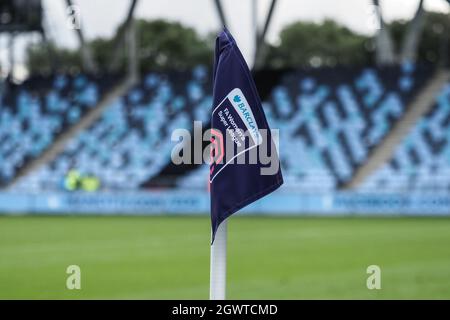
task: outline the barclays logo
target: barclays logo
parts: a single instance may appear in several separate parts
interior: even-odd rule
[[[252,137],[256,144],[261,144],[261,139],[258,128],[257,124],[252,111],[243,93],[239,88],[235,88],[228,94],[228,98],[232,103],[233,106],[249,131]]]

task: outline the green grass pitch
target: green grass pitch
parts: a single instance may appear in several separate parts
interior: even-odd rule
[[[228,276],[228,299],[311,299],[320,298],[333,299],[450,298],[450,218],[279,218],[246,216],[235,216],[229,221]],[[209,220],[206,216],[200,217],[78,217],[35,217],[27,216],[15,217],[1,216],[0,221],[0,298],[85,299],[207,299],[209,288]],[[67,290],[66,285],[66,267],[74,264],[81,267],[81,290]],[[374,264],[381,267],[381,290],[368,290],[366,286],[366,267]]]

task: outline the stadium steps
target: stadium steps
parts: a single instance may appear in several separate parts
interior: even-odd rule
[[[48,149],[41,154],[41,156],[23,166],[15,176],[4,188],[8,189],[12,188],[19,179],[41,166],[55,159],[59,153],[63,152],[68,140],[70,139],[79,132],[86,129],[97,120],[98,120],[106,108],[110,106],[113,101],[119,97],[124,95],[131,87],[137,83],[138,78],[134,76],[128,76],[123,80],[121,81],[107,93],[103,97],[94,108],[88,112],[76,123],[59,136]]]
[[[411,102],[402,118],[398,120],[392,129],[380,143],[374,148],[366,162],[356,169],[351,179],[343,187],[343,189],[354,189],[360,185],[363,181],[392,157],[396,147],[408,133],[421,117],[426,114],[435,103],[436,96],[447,82],[450,80],[450,70],[439,69],[431,78],[428,82],[417,95],[415,99]]]

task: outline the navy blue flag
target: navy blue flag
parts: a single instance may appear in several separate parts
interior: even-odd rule
[[[283,181],[276,148],[261,103],[257,90],[248,67],[230,32],[225,28],[216,38],[215,61],[213,76],[213,107],[211,125],[211,156],[210,175],[212,242],[219,226],[225,219],[242,208],[270,193],[282,185]]]

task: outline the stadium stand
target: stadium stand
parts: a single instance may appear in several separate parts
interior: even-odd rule
[[[368,178],[359,190],[371,190],[375,189],[382,190],[386,192],[418,192],[423,193],[450,192],[450,82],[443,89],[436,99],[436,103],[430,112],[417,123],[412,129],[408,135],[396,149],[394,155],[390,161]]]
[[[36,76],[19,85],[11,83],[5,84],[0,97],[0,186],[4,185],[13,179],[19,170],[29,161],[36,158],[51,145],[55,138],[71,125],[77,122],[83,115],[87,111],[95,106],[104,92],[112,85],[113,81],[108,78],[96,77],[80,74],[74,75]]]
[[[208,121],[211,98],[209,91],[209,74],[205,67],[197,67],[192,72],[150,73],[143,77],[142,81],[127,92],[127,94],[116,100],[104,111],[102,117],[86,130],[81,132],[68,142],[66,149],[53,161],[43,166],[17,183],[17,188],[31,190],[56,190],[66,188],[64,183],[66,175],[74,170],[81,175],[88,175],[99,179],[102,190],[137,189],[145,181],[160,171],[170,160],[170,153],[173,146],[170,142],[171,132],[177,128],[191,129],[193,120]]]
[[[395,122],[402,117],[409,103],[431,74],[430,68],[406,64],[399,67],[371,68],[322,68],[287,72],[269,92],[263,103],[271,128],[280,128],[280,151],[286,186],[300,192],[327,192],[335,190],[350,179],[356,168],[368,158],[373,147],[380,143]],[[99,182],[101,190],[136,190],[142,188],[151,179],[159,174],[170,161],[170,153],[173,145],[170,141],[170,135],[173,129],[180,128],[191,130],[193,121],[198,120],[208,124],[211,99],[209,83],[210,75],[205,67],[197,67],[191,72],[149,73],[135,86],[105,109],[101,117],[86,130],[80,132],[69,141],[64,151],[55,159],[20,179],[14,187],[23,190],[77,190],[76,184],[68,183],[67,177],[86,176]],[[434,112],[421,121],[420,128],[431,127],[425,130],[420,141],[412,139],[415,144],[419,143],[440,146],[446,129],[440,122],[446,111],[445,98],[440,98]],[[188,170],[177,177],[175,186],[206,190],[208,169],[205,164],[194,170]],[[432,158],[435,163],[442,163],[447,154],[444,147],[439,153],[429,153],[426,162],[436,155],[442,160]],[[388,175],[403,162],[401,157],[384,169],[384,175]],[[377,188],[380,183],[365,183],[361,189]],[[445,172],[445,166],[439,166],[438,170]],[[9,150],[7,144],[1,149]],[[378,181],[382,178],[370,179]]]

